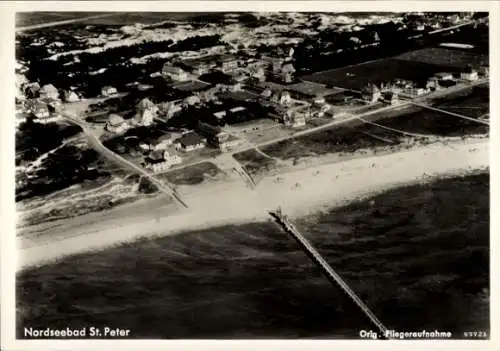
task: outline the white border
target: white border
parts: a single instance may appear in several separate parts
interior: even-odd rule
[[[395,12],[418,11],[490,11],[490,17],[491,125],[491,170],[491,233],[500,233],[500,229],[496,214],[500,213],[498,203],[499,185],[493,180],[498,179],[497,160],[500,147],[497,133],[500,129],[498,98],[500,94],[499,78],[500,2],[494,1],[346,1],[339,2],[327,1],[150,1],[37,1],[23,2],[5,1],[0,4],[0,80],[1,111],[0,128],[1,138],[0,167],[2,171],[0,179],[1,267],[1,315],[2,349],[7,350],[105,349],[135,350],[139,349],[170,350],[202,349],[207,350],[258,350],[302,350],[312,348],[319,350],[344,349],[356,349],[399,350],[404,347],[444,350],[500,350],[497,332],[500,327],[494,311],[498,312],[497,296],[499,291],[498,284],[499,251],[496,235],[491,235],[491,341],[386,341],[380,342],[362,341],[178,341],[128,340],[104,341],[92,340],[70,341],[15,341],[15,317],[15,242],[14,167],[14,117],[15,112],[14,101],[14,56],[15,12],[30,11],[85,11],[107,12],[118,11],[194,12],[208,8],[212,11],[305,11],[309,12],[322,11],[348,12],[352,11]]]

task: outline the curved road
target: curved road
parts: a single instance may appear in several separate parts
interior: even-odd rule
[[[187,208],[187,204],[182,200],[174,189],[168,186],[153,175],[144,169],[127,160],[106,147],[102,143],[96,135],[89,130],[87,125],[75,118],[66,114],[61,114],[64,118],[81,127],[88,138],[89,143],[95,150],[108,159],[115,163],[117,163],[124,168],[140,174],[147,178],[161,190],[169,195],[177,201],[182,207]]]

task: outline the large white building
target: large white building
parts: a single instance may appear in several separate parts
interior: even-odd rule
[[[116,114],[110,114],[108,118],[108,120],[106,124],[106,130],[112,133],[120,134],[125,132],[128,128],[129,127],[125,120],[120,116]]]
[[[40,98],[54,99],[58,99],[59,98],[59,94],[57,89],[51,84],[46,84],[48,85],[44,85],[39,91],[39,94]]]
[[[178,150],[181,150],[187,152],[196,150],[204,148],[206,143],[205,139],[196,134],[196,133],[191,132],[186,134],[185,134],[175,141],[174,144]]]
[[[115,95],[116,93],[117,95],[117,89],[115,87],[109,86],[104,86],[101,90],[101,94],[106,97]]]
[[[137,107],[137,111],[136,115],[134,119],[134,123],[141,126],[151,126],[158,113],[158,108],[152,101],[147,98],[143,98],[139,103]]]
[[[182,164],[182,159],[179,155],[171,153],[165,150],[156,150],[151,153],[148,158],[146,164],[146,168],[153,170],[153,172],[158,172],[166,170],[170,168],[175,165]]]
[[[49,109],[46,103],[40,101],[36,101],[31,107],[31,111],[34,116],[39,119],[49,118],[50,114]]]
[[[77,93],[76,93],[73,91],[65,91],[64,96],[64,100],[67,102],[76,102],[80,100],[80,98]]]
[[[178,67],[172,66],[166,63],[163,67],[162,72],[162,76],[165,78],[170,79],[174,81],[186,81],[189,79],[186,72],[180,68]]]
[[[461,72],[460,77],[462,80],[471,81],[475,81],[479,79],[478,72],[474,70],[472,70],[468,72]]]

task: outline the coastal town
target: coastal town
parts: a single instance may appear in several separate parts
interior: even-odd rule
[[[334,13],[243,13],[197,14],[199,15],[121,13],[94,15],[52,27],[26,20],[16,28],[16,156],[16,184],[17,238],[21,254],[17,270],[22,271],[60,259],[163,233],[172,233],[218,226],[270,220],[269,214],[309,252],[330,275],[375,322],[381,325],[371,311],[315,250],[291,221],[317,210],[339,205],[400,184],[426,180],[454,169],[488,169],[489,112],[489,13],[476,12]]]

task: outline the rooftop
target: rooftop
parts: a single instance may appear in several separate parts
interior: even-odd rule
[[[108,121],[110,125],[115,126],[120,124],[124,122],[124,119],[120,116],[116,114],[110,114],[108,118]]]
[[[176,140],[176,142],[186,146],[193,145],[197,145],[201,143],[203,143],[203,139],[197,134],[193,132],[192,132],[185,134]]]

